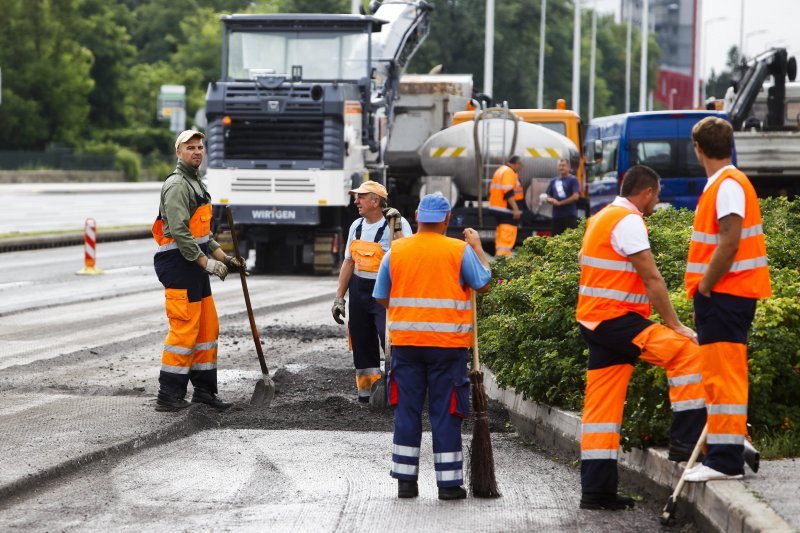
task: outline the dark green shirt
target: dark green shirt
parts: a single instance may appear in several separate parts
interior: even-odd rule
[[[175,171],[169,176],[162,187],[159,208],[163,223],[164,234],[175,239],[182,256],[189,261],[194,261],[203,254],[189,228],[189,222],[199,205],[196,196],[204,197],[208,192],[199,177],[199,170],[192,167],[182,161],[178,161]],[[211,238],[209,243],[209,252],[212,253],[221,246]]]

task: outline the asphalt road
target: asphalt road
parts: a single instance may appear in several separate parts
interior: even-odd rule
[[[0,288],[0,487],[23,479],[19,490],[0,502],[0,530],[47,531],[207,530],[264,531],[551,531],[656,531],[661,502],[644,495],[636,511],[617,513],[578,510],[579,473],[573,461],[556,458],[520,440],[496,405],[491,413],[498,481],[503,498],[440,503],[436,496],[428,432],[424,436],[420,497],[409,502],[396,499],[396,483],[389,476],[392,419],[389,412],[375,412],[358,405],[344,327],[334,324],[329,313],[336,278],[250,276],[249,284],[266,355],[278,388],[274,403],[265,411],[246,405],[259,374],[237,278],[211,283],[221,318],[219,374],[221,396],[237,403],[233,410],[220,414],[198,405],[185,414],[159,413],[154,410],[161,342],[166,329],[161,288],[152,272],[148,240],[107,244],[97,252],[105,276],[81,277],[72,273],[80,267],[81,247],[74,247],[3,254],[15,265]],[[158,430],[180,421],[185,416],[192,424],[161,439]],[[45,471],[52,473],[36,484],[23,484]],[[59,465],[68,459],[76,466],[59,473]],[[464,428],[465,442],[470,441],[471,425]]]

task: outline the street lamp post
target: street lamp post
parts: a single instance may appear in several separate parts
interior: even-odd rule
[[[594,115],[595,85],[596,59],[596,26],[597,22],[596,17],[596,8],[592,10],[592,27],[591,40],[590,63],[589,84],[588,107],[588,120],[592,120]]]
[[[581,0],[574,0],[574,17],[573,40],[573,54],[572,77],[572,102],[573,110],[580,115],[580,44],[581,22]]]
[[[702,48],[703,52],[702,59],[702,71],[703,75],[702,84],[701,100],[700,105],[704,103],[707,96],[706,94],[707,86],[707,57],[706,59],[707,51],[707,26],[713,23],[727,20],[727,16],[722,16],[716,17],[704,21],[703,26],[703,42]]]
[[[632,9],[630,0],[628,0],[626,6],[627,21],[626,44],[626,55],[625,78],[625,113],[630,113],[631,70],[631,48],[632,26]]]
[[[641,28],[641,45],[639,101],[639,111],[644,112],[647,108],[647,66],[649,31],[649,0],[644,0],[643,4]]]
[[[494,24],[495,4],[495,0],[486,0],[485,37],[484,77],[484,86],[483,91],[487,96],[492,96],[493,92],[493,66],[494,44]]]
[[[546,10],[547,0],[541,0],[541,7],[539,52],[538,69],[537,107],[541,110],[543,107],[543,91],[544,69],[545,38],[546,18]]]

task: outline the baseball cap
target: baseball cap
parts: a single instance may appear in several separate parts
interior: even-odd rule
[[[376,194],[382,198],[388,199],[388,193],[385,187],[379,183],[369,180],[364,182],[356,189],[350,190],[349,193],[351,194],[368,193],[372,193]]]
[[[424,223],[436,223],[444,221],[447,215],[451,210],[450,203],[441,193],[437,192],[424,196],[420,201],[417,212],[417,221]]]
[[[195,136],[199,136],[201,139],[205,137],[203,133],[195,130],[185,130],[176,137],[175,145],[176,151],[181,144],[188,141]]]

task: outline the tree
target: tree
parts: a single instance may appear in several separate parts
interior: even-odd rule
[[[40,149],[53,140],[69,143],[79,142],[85,130],[89,113],[88,97],[94,86],[91,70],[93,61],[92,54],[74,38],[86,25],[78,13],[79,0],[62,0],[55,2],[44,0],[4,0],[4,14],[0,19],[0,60],[5,72],[3,94],[4,104],[0,113],[0,144],[6,148],[19,149]]]

